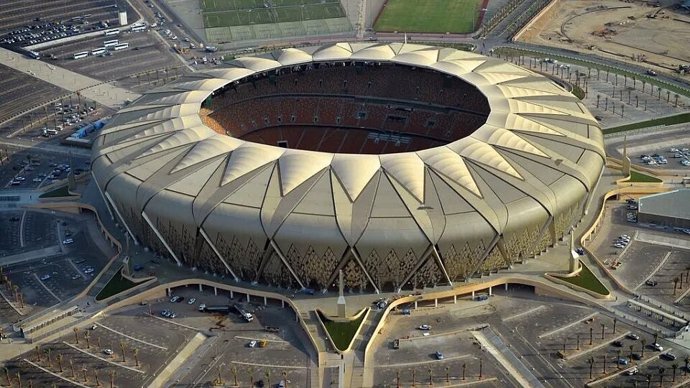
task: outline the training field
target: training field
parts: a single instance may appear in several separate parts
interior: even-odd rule
[[[346,17],[339,0],[202,0],[202,11],[205,28],[242,26],[291,22],[302,22],[306,21],[339,18]]]
[[[403,32],[434,33],[469,33],[477,30],[480,9],[485,0],[388,0],[378,17],[375,24],[374,29],[380,32],[390,32],[394,31]]]

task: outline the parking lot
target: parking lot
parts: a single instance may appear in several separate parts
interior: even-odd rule
[[[54,55],[56,59],[44,59],[47,63],[58,66],[105,81],[118,80],[137,74],[157,69],[163,69],[180,65],[170,52],[170,48],[155,38],[152,31],[138,32],[131,32],[125,30],[118,35],[110,37],[100,37],[72,42],[43,51],[44,58]],[[117,40],[121,43],[128,43],[129,47],[120,51],[108,50],[106,54],[100,55],[91,55],[91,51],[104,46],[104,41]],[[74,53],[88,52],[90,56],[80,59],[74,59]],[[140,82],[150,82],[155,80],[147,79],[142,73]]]
[[[29,306],[32,313],[51,306],[68,299],[82,291],[101,270],[109,258],[108,254],[101,252],[99,248],[90,238],[86,229],[90,226],[87,216],[73,217],[54,215],[48,212],[27,212],[23,223],[26,246],[21,250],[26,254],[26,261],[3,266],[3,272],[13,284],[17,286],[25,305]],[[54,254],[45,254],[39,249],[43,246],[56,247]],[[72,239],[72,243],[65,244],[67,239]],[[18,227],[22,222],[12,222]]]
[[[68,94],[68,91],[56,86],[33,77],[15,69],[0,64],[0,72],[3,76],[0,79],[0,99],[3,103],[0,112],[0,123],[18,115],[29,108],[40,106],[52,100]]]
[[[74,18],[89,15],[87,19],[93,25],[102,20],[114,23],[117,19],[117,8],[113,7],[115,3],[111,0],[76,0],[57,4],[40,0],[5,0],[0,7],[0,25],[2,29],[0,32],[6,32],[17,29],[26,28],[31,25],[39,24],[37,18],[41,21],[68,21]],[[130,8],[129,13],[134,17]]]
[[[70,158],[48,157],[43,157],[39,160],[39,153],[33,153],[30,154],[25,151],[16,154],[7,162],[8,168],[1,168],[0,171],[0,188],[10,189],[37,189],[45,185],[58,181],[66,179],[69,172],[73,169],[76,177],[82,174],[87,174],[90,169],[90,162],[87,158],[74,156]]]
[[[175,380],[182,384],[203,386],[218,377],[218,366],[222,371],[222,377],[227,383],[235,380],[235,374],[239,385],[248,385],[251,378],[254,382],[263,381],[266,385],[279,383],[285,373],[292,386],[309,386],[310,374],[314,367],[311,344],[295,319],[294,314],[289,308],[281,308],[279,303],[266,306],[256,303],[247,304],[243,296],[235,295],[234,299],[230,299],[230,295],[220,291],[216,297],[209,288],[201,292],[190,287],[173,290],[173,294],[185,297],[183,301],[174,304],[167,300],[150,304],[151,312],[161,319],[211,332],[217,336],[198,362],[188,369],[178,371]],[[252,322],[245,322],[235,311],[229,314],[213,314],[198,311],[198,307],[200,303],[211,305],[232,305],[239,303],[255,317]],[[162,310],[174,311],[176,315],[175,319],[162,318],[160,314]],[[278,327],[278,332],[267,332],[266,327]],[[257,341],[255,347],[250,347],[251,341]],[[194,304],[189,304],[190,298],[196,299]]]

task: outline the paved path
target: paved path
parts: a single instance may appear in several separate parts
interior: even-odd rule
[[[116,109],[122,107],[126,100],[134,100],[141,95],[112,85],[71,71],[66,69],[39,61],[27,58],[21,55],[0,47],[0,64],[2,64],[62,88],[74,92],[79,91],[84,97],[97,102],[105,106]]]
[[[60,254],[61,250],[59,245],[53,246],[41,249],[25,252],[18,254],[2,257],[0,260],[0,265],[3,266],[39,259]]]

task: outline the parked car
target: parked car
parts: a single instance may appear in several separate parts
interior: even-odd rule
[[[654,343],[649,346],[656,351],[663,351],[664,347],[657,343]]]
[[[109,355],[113,355],[114,352],[110,349],[104,349],[103,352],[104,354]]]
[[[256,348],[258,343],[256,340],[252,340],[248,343],[248,347],[251,348]]]
[[[427,324],[423,324],[418,327],[419,331],[420,330],[426,331],[431,330],[431,326]]]
[[[191,298],[188,300],[188,304],[191,305],[193,305],[196,301],[196,299],[195,298]]]
[[[629,339],[634,340],[638,340],[640,339],[639,335],[638,335],[634,333],[629,333],[626,337]]]
[[[435,354],[436,359],[439,360],[443,360],[444,358],[444,356],[442,352],[438,351],[436,351]]]

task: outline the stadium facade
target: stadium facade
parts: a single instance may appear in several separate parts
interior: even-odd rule
[[[226,67],[192,75],[149,92],[117,114],[95,141],[91,171],[112,214],[134,239],[177,262],[239,279],[283,287],[326,289],[332,287],[339,269],[344,271],[347,287],[354,291],[383,291],[449,284],[505,268],[539,254],[558,241],[583,215],[606,162],[601,131],[596,121],[578,99],[547,78],[504,61],[454,49],[408,44],[341,43],[301,49],[290,48],[262,56],[237,58]],[[478,128],[447,143],[414,151],[374,154],[320,152],[251,142],[212,130],[204,118],[215,95],[229,92],[241,97],[231,87],[282,72],[308,72],[320,66],[332,68],[332,77],[340,77],[344,67],[373,65],[438,72],[441,78],[456,78],[478,90],[490,107]],[[351,98],[354,91],[341,88],[327,92]],[[274,118],[266,117],[260,127],[281,127]],[[425,109],[416,98],[402,96],[421,112]],[[271,115],[272,109],[258,107],[256,115]],[[462,106],[462,101],[448,101],[448,106]],[[426,135],[444,129],[426,128]]]

